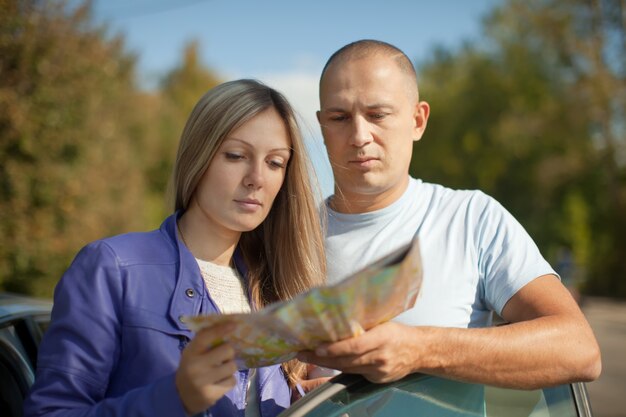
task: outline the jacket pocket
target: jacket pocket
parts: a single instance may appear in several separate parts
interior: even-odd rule
[[[122,331],[122,350],[125,360],[132,361],[137,361],[149,367],[164,365],[166,369],[177,369],[181,352],[192,336],[191,331],[179,329],[167,316],[143,309],[126,307],[124,314],[124,319]]]
[[[140,328],[149,329],[172,335],[180,335],[191,336],[190,332],[186,330],[182,330],[173,323],[167,315],[167,313],[162,314],[148,310],[135,307],[130,307],[126,306],[124,312],[123,326],[131,328]]]

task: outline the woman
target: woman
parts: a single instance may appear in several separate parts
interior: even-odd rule
[[[224,83],[205,94],[194,108],[182,134],[173,176],[176,212],[165,220],[158,231],[122,235],[90,243],[78,255],[56,288],[51,324],[41,344],[36,380],[25,406],[25,416],[93,416],[185,416],[208,410],[211,416],[235,415],[244,408],[246,415],[274,416],[290,404],[292,383],[302,375],[301,366],[287,365],[236,371],[233,349],[226,343],[210,349],[211,341],[229,333],[228,325],[204,330],[194,336],[181,319],[188,315],[246,311],[289,298],[320,283],[325,274],[322,238],[317,210],[309,180],[308,161],[292,108],[281,94],[251,79]]]

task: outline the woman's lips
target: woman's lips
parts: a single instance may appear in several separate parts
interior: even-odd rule
[[[262,205],[259,200],[253,199],[238,199],[233,201],[235,201],[235,202],[238,206],[246,211],[253,212],[258,210],[261,209]]]

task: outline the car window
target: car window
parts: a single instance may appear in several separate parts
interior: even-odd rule
[[[567,385],[540,390],[526,391],[496,388],[490,387],[485,387],[485,395],[486,417],[492,417],[506,416],[514,417],[518,416],[531,417],[569,417],[578,416],[571,388]]]
[[[16,328],[13,323],[4,323],[0,330],[0,415],[8,417],[20,417],[22,414],[22,400],[34,380],[34,376],[31,363],[21,342]]]
[[[37,316],[33,318],[35,325],[36,325],[39,332],[39,341],[47,329],[49,325],[50,321],[50,316],[48,315],[43,315],[41,316]]]
[[[0,415],[8,417],[17,417],[22,415],[22,398],[24,394],[20,389],[19,382],[16,377],[16,370],[10,368],[11,365],[0,360]],[[1,344],[0,349],[2,349]]]
[[[379,417],[387,416],[396,417],[420,416],[457,417],[468,416],[479,417],[573,417],[578,416],[570,386],[562,386],[543,390],[525,391],[503,389],[459,382],[426,375],[416,375],[391,384],[379,385],[365,382],[353,385],[335,394],[314,406],[309,412],[297,415],[309,417]]]

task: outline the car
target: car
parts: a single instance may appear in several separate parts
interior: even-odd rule
[[[303,397],[278,417],[397,417],[414,416],[459,417],[463,416],[504,417],[592,417],[592,412],[587,392],[583,382],[530,391],[506,389],[467,383],[421,374],[413,374],[393,383],[375,384],[358,375],[340,374]],[[0,417],[22,417],[23,400],[33,382],[38,347],[44,332],[49,324],[52,302],[13,294],[0,293]]]
[[[588,395],[584,383],[576,383],[535,390],[519,390],[498,388],[477,384],[466,383],[424,374],[411,374],[396,382],[381,384],[371,383],[360,375],[340,374],[303,397],[278,416],[283,417],[418,417],[422,416],[451,417],[519,417],[587,417],[592,415]]]
[[[7,417],[21,417],[23,413],[22,407],[24,398],[33,382],[38,347],[44,332],[49,324],[52,305],[50,301],[7,293],[0,293],[0,416]]]

